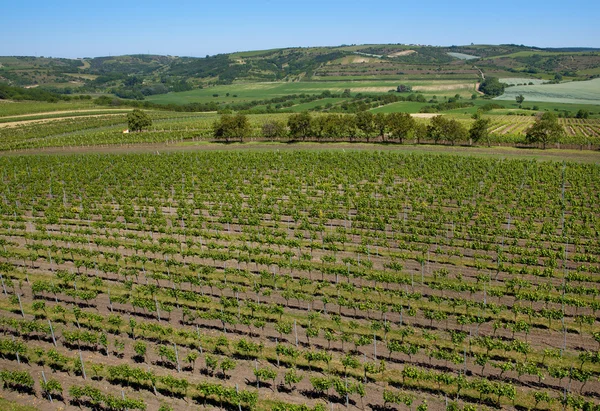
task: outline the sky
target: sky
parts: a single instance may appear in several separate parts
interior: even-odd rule
[[[456,1],[350,0],[205,0],[185,1],[147,0],[65,1],[32,0],[7,2],[2,6],[2,23],[0,27],[0,55],[18,55],[74,58],[146,53],[179,56],[202,56],[240,51],[303,46],[335,46],[345,44],[393,43],[438,45],[443,46],[471,44],[522,44],[541,47],[600,47],[600,2],[596,0],[559,2],[555,0]]]

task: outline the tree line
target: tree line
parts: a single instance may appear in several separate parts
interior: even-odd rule
[[[454,145],[461,142],[477,143],[484,142],[490,145],[490,120],[482,117],[479,113],[473,115],[474,122],[468,127],[456,119],[440,115],[432,117],[428,124],[416,121],[409,113],[373,113],[369,111],[364,111],[354,114],[336,114],[312,115],[306,111],[288,116],[287,122],[279,120],[267,120],[261,127],[261,137],[272,140],[285,138],[304,141],[308,139],[321,141],[342,140],[358,141],[359,140],[388,142],[402,144],[406,140],[414,140],[418,145],[424,140]],[[246,138],[253,136],[252,128],[246,115],[242,113],[221,115],[212,125],[212,134],[214,138],[228,142],[235,140],[242,142]],[[556,142],[565,134],[554,113],[545,113],[527,130],[524,142],[530,144],[542,143],[544,150],[548,144]]]
[[[443,116],[434,116],[428,124],[416,121],[409,113],[374,113],[365,111],[354,114],[329,114],[314,116],[307,112],[293,114],[289,116],[287,122],[278,120],[268,120],[261,126],[261,136],[266,139],[277,139],[286,138],[305,141],[309,139],[326,140],[335,140],[339,139],[377,141],[401,143],[410,139],[419,143],[423,140],[432,140],[436,143],[445,142],[452,144],[462,141],[478,142],[484,140],[488,137],[489,120],[478,117],[472,125],[468,128],[456,119]],[[228,142],[236,140],[242,141],[252,135],[252,131],[249,120],[245,114],[239,113],[234,115],[228,114],[221,115],[212,125],[212,133],[214,138]]]

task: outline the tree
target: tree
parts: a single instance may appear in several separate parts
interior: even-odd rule
[[[518,103],[520,107],[521,106],[525,99],[525,97],[521,94],[517,96],[516,95],[515,99],[517,103]]]
[[[144,112],[138,109],[134,109],[132,112],[127,115],[128,127],[130,131],[135,132],[139,132],[148,127],[152,126],[152,121],[150,117]]]
[[[244,140],[242,139],[250,134],[250,125],[246,115],[239,113],[234,116],[228,114],[224,114],[217,120],[213,124],[213,136],[216,138],[225,138],[226,142],[229,142],[231,138],[239,138],[241,143]]]
[[[251,132],[250,124],[247,116],[241,113],[239,113],[234,116],[233,123],[236,137],[239,137],[241,143],[243,141],[243,137],[249,136]]]
[[[308,112],[304,112],[300,113],[291,115],[288,119],[288,124],[290,136],[294,138],[300,138],[304,139],[311,134],[311,126],[312,118]]]
[[[365,136],[368,142],[370,138],[376,130],[373,113],[367,111],[363,111],[356,114],[355,118],[356,122],[356,126]]]
[[[579,109],[576,115],[576,118],[585,119],[589,118],[589,111],[584,109]]]
[[[478,143],[476,142],[483,140],[487,140],[488,146],[490,145],[489,136],[489,131],[488,129],[490,124],[490,120],[479,117],[475,121],[471,126],[469,130],[469,136],[472,142]]]
[[[263,124],[262,129],[262,133],[265,138],[273,139],[279,137],[283,137],[286,133],[286,126],[282,121],[271,120],[273,121],[268,121]]]
[[[526,132],[526,141],[529,143],[543,143],[543,149],[546,149],[547,144],[550,143],[557,142],[564,134],[564,129],[558,122],[558,118],[553,113],[545,112],[540,119],[539,117],[535,122]]]
[[[467,136],[467,130],[461,123],[454,119],[449,119],[443,116],[439,115],[432,118],[430,123],[427,128],[427,135],[437,143],[441,138],[451,142],[452,146],[457,141],[465,140]]]
[[[384,139],[385,133],[388,128],[387,114],[383,113],[376,113],[373,119],[376,130],[377,129],[379,136],[383,139]]]
[[[427,135],[427,127],[425,124],[416,122],[415,125],[413,132],[413,135],[417,142],[417,144],[420,144],[421,140],[425,138]]]
[[[392,113],[388,115],[388,125],[390,132],[390,137],[398,139],[402,143],[405,138],[412,132],[415,127],[415,121],[411,115],[407,113]]]
[[[487,77],[480,85],[479,90],[485,94],[489,96],[494,97],[502,95],[507,85],[499,82],[498,78],[492,77]]]

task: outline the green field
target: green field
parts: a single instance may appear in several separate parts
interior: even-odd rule
[[[495,100],[515,100],[515,97],[521,94],[525,97],[525,101],[555,102],[560,103],[585,104],[591,104],[600,105],[600,79],[594,79],[594,80],[543,85],[523,86],[515,86],[506,89],[504,94]]]
[[[233,103],[267,99],[296,94],[320,94],[325,91],[329,91],[338,94],[348,89],[353,93],[385,94],[391,90],[395,90],[400,83],[411,85],[416,91],[420,89],[426,95],[453,95],[457,93],[470,96],[471,82],[464,80],[426,80],[408,81],[394,80],[390,81],[380,80],[374,81],[332,81],[302,82],[274,82],[252,83],[241,83],[229,85],[223,85],[189,91],[149,96],[146,100],[154,103],[167,104],[208,103],[212,101],[219,103]],[[214,97],[215,93],[219,97]]]
[[[4,102],[0,100],[0,117],[7,116],[12,116],[36,113],[62,111],[84,109],[96,109],[99,107],[90,101],[80,101],[58,102],[54,103],[44,102]]]
[[[399,112],[414,113],[418,113],[421,108],[429,104],[426,103],[412,102],[396,102],[380,107],[370,110],[374,113],[386,113]]]

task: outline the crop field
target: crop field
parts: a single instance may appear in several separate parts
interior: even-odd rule
[[[6,399],[64,410],[93,407],[102,409],[157,410],[162,404],[181,410],[210,408],[276,410],[371,410],[448,409],[495,409],[580,410],[598,406],[600,366],[599,282],[600,268],[600,169],[599,165],[373,152],[231,152],[157,154],[38,156],[0,157],[0,373]]]
[[[97,109],[98,107],[91,102],[87,101],[75,102],[58,102],[54,103],[42,102],[28,102],[24,103],[18,102],[9,102],[0,100],[0,116],[13,116],[36,113],[54,112],[61,111],[71,111],[79,109]]]
[[[600,79],[572,82],[557,84],[518,86],[507,88],[502,96],[496,98],[496,100],[515,100],[515,97],[521,94],[525,97],[525,101],[530,102],[534,101],[567,103],[578,104],[600,104]]]
[[[50,112],[46,113],[7,117],[0,117],[0,151],[21,150],[31,150],[54,147],[58,148],[132,145],[137,144],[176,144],[214,140],[212,125],[220,116],[215,113],[196,113],[157,111],[147,111],[153,121],[153,125],[143,132],[123,134],[123,130],[127,129],[126,109],[103,110],[98,108],[96,111]],[[527,129],[533,124],[536,117],[512,115],[506,114],[485,115],[491,122],[489,128],[491,134],[489,141],[482,141],[478,144],[497,144],[508,145],[522,143]],[[565,134],[557,143],[590,148],[600,146],[600,119],[560,119],[559,123],[564,127]],[[285,113],[261,115],[248,115],[250,130],[244,141],[264,139],[262,127],[266,122],[277,121],[286,124],[290,115]],[[424,103],[410,102],[398,102],[379,107],[371,112],[378,113],[406,112],[415,114],[417,122],[427,125],[430,117],[437,114],[418,114]],[[457,109],[441,115],[450,115],[468,128],[473,121],[468,113],[475,112],[475,107],[464,109]],[[340,102],[344,99],[322,99],[292,106],[292,110],[299,111]],[[365,140],[364,134],[355,129],[350,136],[336,138],[337,141],[358,141]],[[332,141],[332,137],[313,137],[308,140]],[[284,136],[277,139],[289,142],[289,137]],[[407,139],[407,143],[417,142],[413,139]],[[317,112],[314,117],[323,116]],[[348,115],[349,120],[353,119],[353,115]]]
[[[447,54],[458,59],[463,60],[469,60],[478,59],[481,57],[472,55],[461,53],[448,52]]]
[[[368,81],[360,80],[356,81],[346,80],[345,81],[283,82],[245,83],[217,86],[189,91],[157,95],[147,97],[147,101],[163,104],[207,103],[212,101],[232,103],[273,98],[296,94],[320,94],[327,90],[335,94],[343,93],[347,88],[353,93],[386,93],[397,88],[401,80],[390,80],[384,81],[378,80]],[[411,85],[416,90],[420,90],[428,94],[447,95],[453,95],[462,91],[474,88],[475,81],[455,80],[408,80],[401,83]]]
[[[522,85],[529,85],[529,83],[533,83],[533,85],[538,85],[543,84],[548,82],[548,80],[537,79],[533,78],[501,78],[498,80],[502,83],[508,84],[513,86],[521,84]]]

